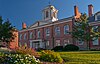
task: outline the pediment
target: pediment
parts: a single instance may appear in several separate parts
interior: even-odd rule
[[[37,23],[32,24],[29,28],[37,27],[39,24],[39,22],[35,22]]]

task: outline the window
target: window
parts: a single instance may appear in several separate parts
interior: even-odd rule
[[[60,46],[60,40],[56,40],[56,46]]]
[[[20,41],[22,38],[22,34],[20,34]]]
[[[98,38],[94,37],[92,42],[94,46],[95,45],[99,45]]]
[[[24,35],[24,39],[26,39],[26,32]]]
[[[34,38],[33,37],[33,32],[30,32],[30,39]]]
[[[65,47],[68,43],[69,45],[69,39],[65,40],[64,41],[64,45]]]
[[[46,18],[48,18],[48,11],[46,11]]]
[[[40,38],[40,31],[38,31],[37,36],[37,38]]]
[[[55,30],[55,35],[58,35],[59,37],[60,33],[60,27],[56,27]]]
[[[46,46],[49,46],[49,41],[47,41],[46,44]]]
[[[78,40],[78,44],[81,45],[83,45],[84,41],[82,40]]]
[[[98,15],[97,18],[97,20],[100,20],[100,15]]]
[[[94,32],[98,32],[98,26],[93,26],[93,28],[92,28]]]
[[[49,36],[50,34],[50,29],[48,27],[46,30],[46,36]]]
[[[32,44],[33,45],[31,41],[30,43],[30,48],[32,48]]]
[[[64,34],[68,34],[69,30],[69,25],[65,25],[64,28]]]

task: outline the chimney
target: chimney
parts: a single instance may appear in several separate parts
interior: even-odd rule
[[[27,28],[26,23],[22,23],[22,29],[26,29]]]
[[[88,13],[89,17],[93,15],[93,5],[91,4],[89,5],[88,6]]]
[[[79,11],[78,12],[78,7],[76,6],[74,6],[74,10],[75,18],[79,18],[81,15]]]
[[[76,17],[78,14],[78,7],[76,6],[74,6],[74,13]]]

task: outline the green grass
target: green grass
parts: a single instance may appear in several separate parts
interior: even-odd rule
[[[59,53],[64,60],[65,62],[65,64],[100,64],[100,51],[81,51],[77,52],[56,52]]]

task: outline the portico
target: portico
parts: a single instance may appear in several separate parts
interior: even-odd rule
[[[43,39],[39,39],[35,40],[30,40],[30,48],[35,48],[36,49],[41,48],[45,48],[44,43],[42,40]]]

